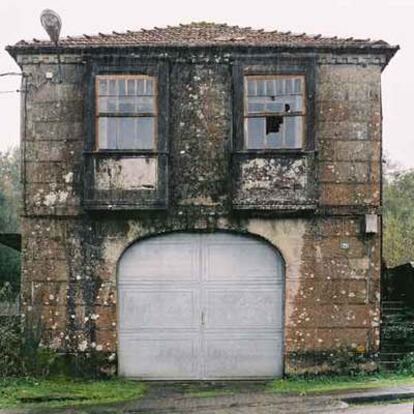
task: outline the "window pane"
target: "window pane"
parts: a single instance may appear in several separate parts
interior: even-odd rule
[[[144,95],[145,85],[145,80],[143,79],[138,79],[136,82],[136,94],[139,95]]]
[[[119,118],[119,129],[118,144],[118,148],[125,149],[140,148],[139,143],[137,131],[137,119],[133,118]]]
[[[247,80],[247,92],[248,96],[255,96],[257,95],[256,90],[256,81],[254,80]]]
[[[127,81],[127,94],[130,95],[136,95],[136,84],[135,80],[130,79],[128,80]]]
[[[150,149],[155,148],[155,124],[156,118],[152,117],[143,117],[138,119],[138,133],[140,148],[146,149]]]
[[[125,96],[126,94],[126,81],[123,79],[119,79],[118,82],[118,94],[121,96]]]
[[[120,118],[120,135],[118,141],[118,147],[121,149],[154,149],[154,134],[155,118]]]
[[[269,97],[265,96],[259,97],[248,97],[247,99],[248,105],[247,109],[248,113],[269,112],[301,112],[303,109],[302,104],[303,100],[301,95],[289,95],[285,96],[279,96]]]
[[[292,79],[286,79],[285,82],[285,93],[288,94],[292,94],[294,90],[294,80]]]
[[[283,132],[283,126],[281,126],[281,128],[280,132],[276,133],[269,133],[266,137],[266,148],[275,149],[281,149],[286,147],[283,144],[283,135],[282,130]]]
[[[98,127],[99,132],[98,133],[99,138],[98,147],[103,149],[107,149],[108,148],[107,135],[107,118],[99,118]]]
[[[296,78],[294,81],[294,93],[298,93],[298,94],[302,93],[302,78]]]
[[[245,123],[246,147],[249,149],[261,149],[265,148],[265,118],[246,118]]]
[[[291,77],[283,78],[277,77],[277,78],[269,76],[269,78],[251,78],[247,77],[247,96],[276,96],[296,94],[301,94],[303,89],[302,86],[303,81],[303,77]]]
[[[98,113],[103,113],[155,113],[155,97],[151,96],[123,96],[119,97],[102,97],[98,98]]]
[[[117,135],[117,125],[113,118],[99,118],[98,123],[98,145],[100,149],[116,149]]]
[[[99,80],[98,85],[99,96],[100,95],[106,95],[108,93],[107,88],[107,80]]]
[[[264,80],[257,80],[256,85],[257,83],[257,95],[260,96],[266,95],[266,81]]]
[[[117,147],[118,125],[115,118],[108,118],[107,121],[107,137],[106,135],[107,148],[117,148]]]
[[[284,95],[285,93],[285,83],[284,79],[277,79],[276,82],[276,95]]]
[[[303,126],[303,117],[300,116],[296,117],[285,117],[285,148],[299,148],[302,146]]]
[[[154,95],[155,91],[154,90],[153,80],[151,79],[147,79],[145,82],[144,94],[147,95]]]
[[[99,148],[104,149],[151,149],[155,148],[155,123],[157,118],[153,117],[144,117],[140,118],[126,117],[113,117],[109,118],[101,117],[99,120]]]
[[[138,76],[135,78],[125,78],[121,77],[117,78],[106,78],[103,76],[99,76],[98,81],[98,96],[150,96],[155,94],[155,83],[154,78]]]
[[[109,80],[109,95],[116,96],[118,92],[117,83],[117,81],[113,79]]]

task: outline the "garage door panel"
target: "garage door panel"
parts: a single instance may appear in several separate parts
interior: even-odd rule
[[[257,335],[252,337],[239,337],[235,336],[227,338],[206,338],[205,347],[205,352],[206,356],[205,361],[204,371],[206,378],[253,378],[272,377],[282,375],[283,369],[280,358],[276,358],[282,351],[282,343],[273,336],[264,338]]]
[[[241,329],[257,328],[259,326],[265,328],[280,328],[282,321],[280,316],[280,312],[282,300],[282,294],[281,290],[277,291],[274,289],[257,289],[247,290],[235,289],[227,291],[211,290],[207,292],[206,328],[223,327],[237,327]]]
[[[128,249],[121,262],[119,271],[123,276],[123,281],[133,280],[131,281],[150,280],[164,280],[168,281],[185,280],[197,280],[199,276],[198,268],[199,256],[199,249],[197,243],[181,240],[177,242],[172,241],[167,243],[153,244],[139,243],[131,248],[131,253]]]
[[[126,337],[121,345],[119,349],[121,370],[120,374],[125,376],[155,379],[186,379],[191,378],[196,379],[199,375],[199,368],[196,356],[200,353],[198,337],[189,338],[182,335],[175,337],[169,334],[169,338],[155,337],[150,338],[136,337]]]
[[[150,290],[143,288],[140,290],[121,290],[119,301],[120,316],[119,321],[121,330],[141,329],[151,327],[152,329],[165,328],[196,327],[199,323],[198,313],[199,303],[198,292],[191,290],[166,290],[156,289]]]
[[[235,243],[231,244],[225,243],[218,243],[214,245],[208,245],[205,252],[206,270],[206,279],[212,281],[243,281],[263,279],[275,281],[275,277],[281,279],[282,277],[282,270],[280,264],[274,257],[274,252],[267,247],[263,248],[263,244],[256,245],[256,243],[246,243],[246,246],[241,243]]]

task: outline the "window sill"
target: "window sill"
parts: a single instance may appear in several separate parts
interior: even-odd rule
[[[288,156],[297,157],[315,154],[316,152],[315,150],[293,149],[259,149],[255,150],[238,150],[233,152],[234,155],[261,156],[265,156],[263,157],[269,156],[269,157],[281,155]]]
[[[116,150],[110,149],[106,150],[95,150],[85,151],[82,153],[86,155],[105,156],[113,156],[111,155],[117,156],[128,155],[126,156],[137,155],[142,155],[155,156],[160,155],[167,154],[166,152],[162,152],[155,150]]]
[[[246,203],[246,204],[234,202],[233,205],[233,210],[244,210],[267,211],[276,211],[289,213],[292,212],[296,212],[315,211],[318,207],[316,203],[302,204],[282,204],[284,203],[278,204],[275,203],[271,204],[250,204]]]
[[[84,200],[83,205],[85,210],[110,211],[127,211],[136,210],[140,211],[149,210],[164,210],[168,207],[166,202],[142,203],[115,203],[111,204],[102,202],[99,203],[94,200]]]

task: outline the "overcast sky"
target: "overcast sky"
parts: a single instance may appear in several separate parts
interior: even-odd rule
[[[384,71],[382,85],[383,89],[384,139],[385,149],[391,159],[408,168],[414,168],[414,136],[412,127],[414,84],[414,0],[257,0],[250,2],[238,0],[181,0],[159,1],[118,0],[107,2],[100,0],[0,0],[0,73],[20,70],[4,49],[6,45],[13,44],[21,39],[46,38],[38,18],[43,8],[51,8],[59,13],[63,21],[62,36],[130,30],[198,21],[205,21],[280,30],[314,34],[321,33],[325,35],[379,39],[383,39],[392,44],[399,44],[401,49]],[[0,93],[0,118],[1,122],[0,151],[19,144],[19,97],[17,93]],[[16,77],[0,77],[0,91],[15,90],[19,88],[20,79]]]

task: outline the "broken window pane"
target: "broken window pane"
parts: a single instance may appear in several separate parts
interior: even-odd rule
[[[298,95],[286,95],[288,96],[267,97],[269,96],[261,97],[247,97],[247,113],[270,112],[301,112],[303,109],[303,101],[302,96]]]
[[[303,117],[301,116],[286,117],[278,116],[269,116],[271,117],[249,118],[245,118],[245,140],[247,149],[279,149],[288,148],[290,149],[301,148],[302,144],[303,128]]]
[[[284,121],[284,118],[280,116],[270,116],[266,117],[266,134],[275,133],[276,133],[280,132],[280,128]]]

